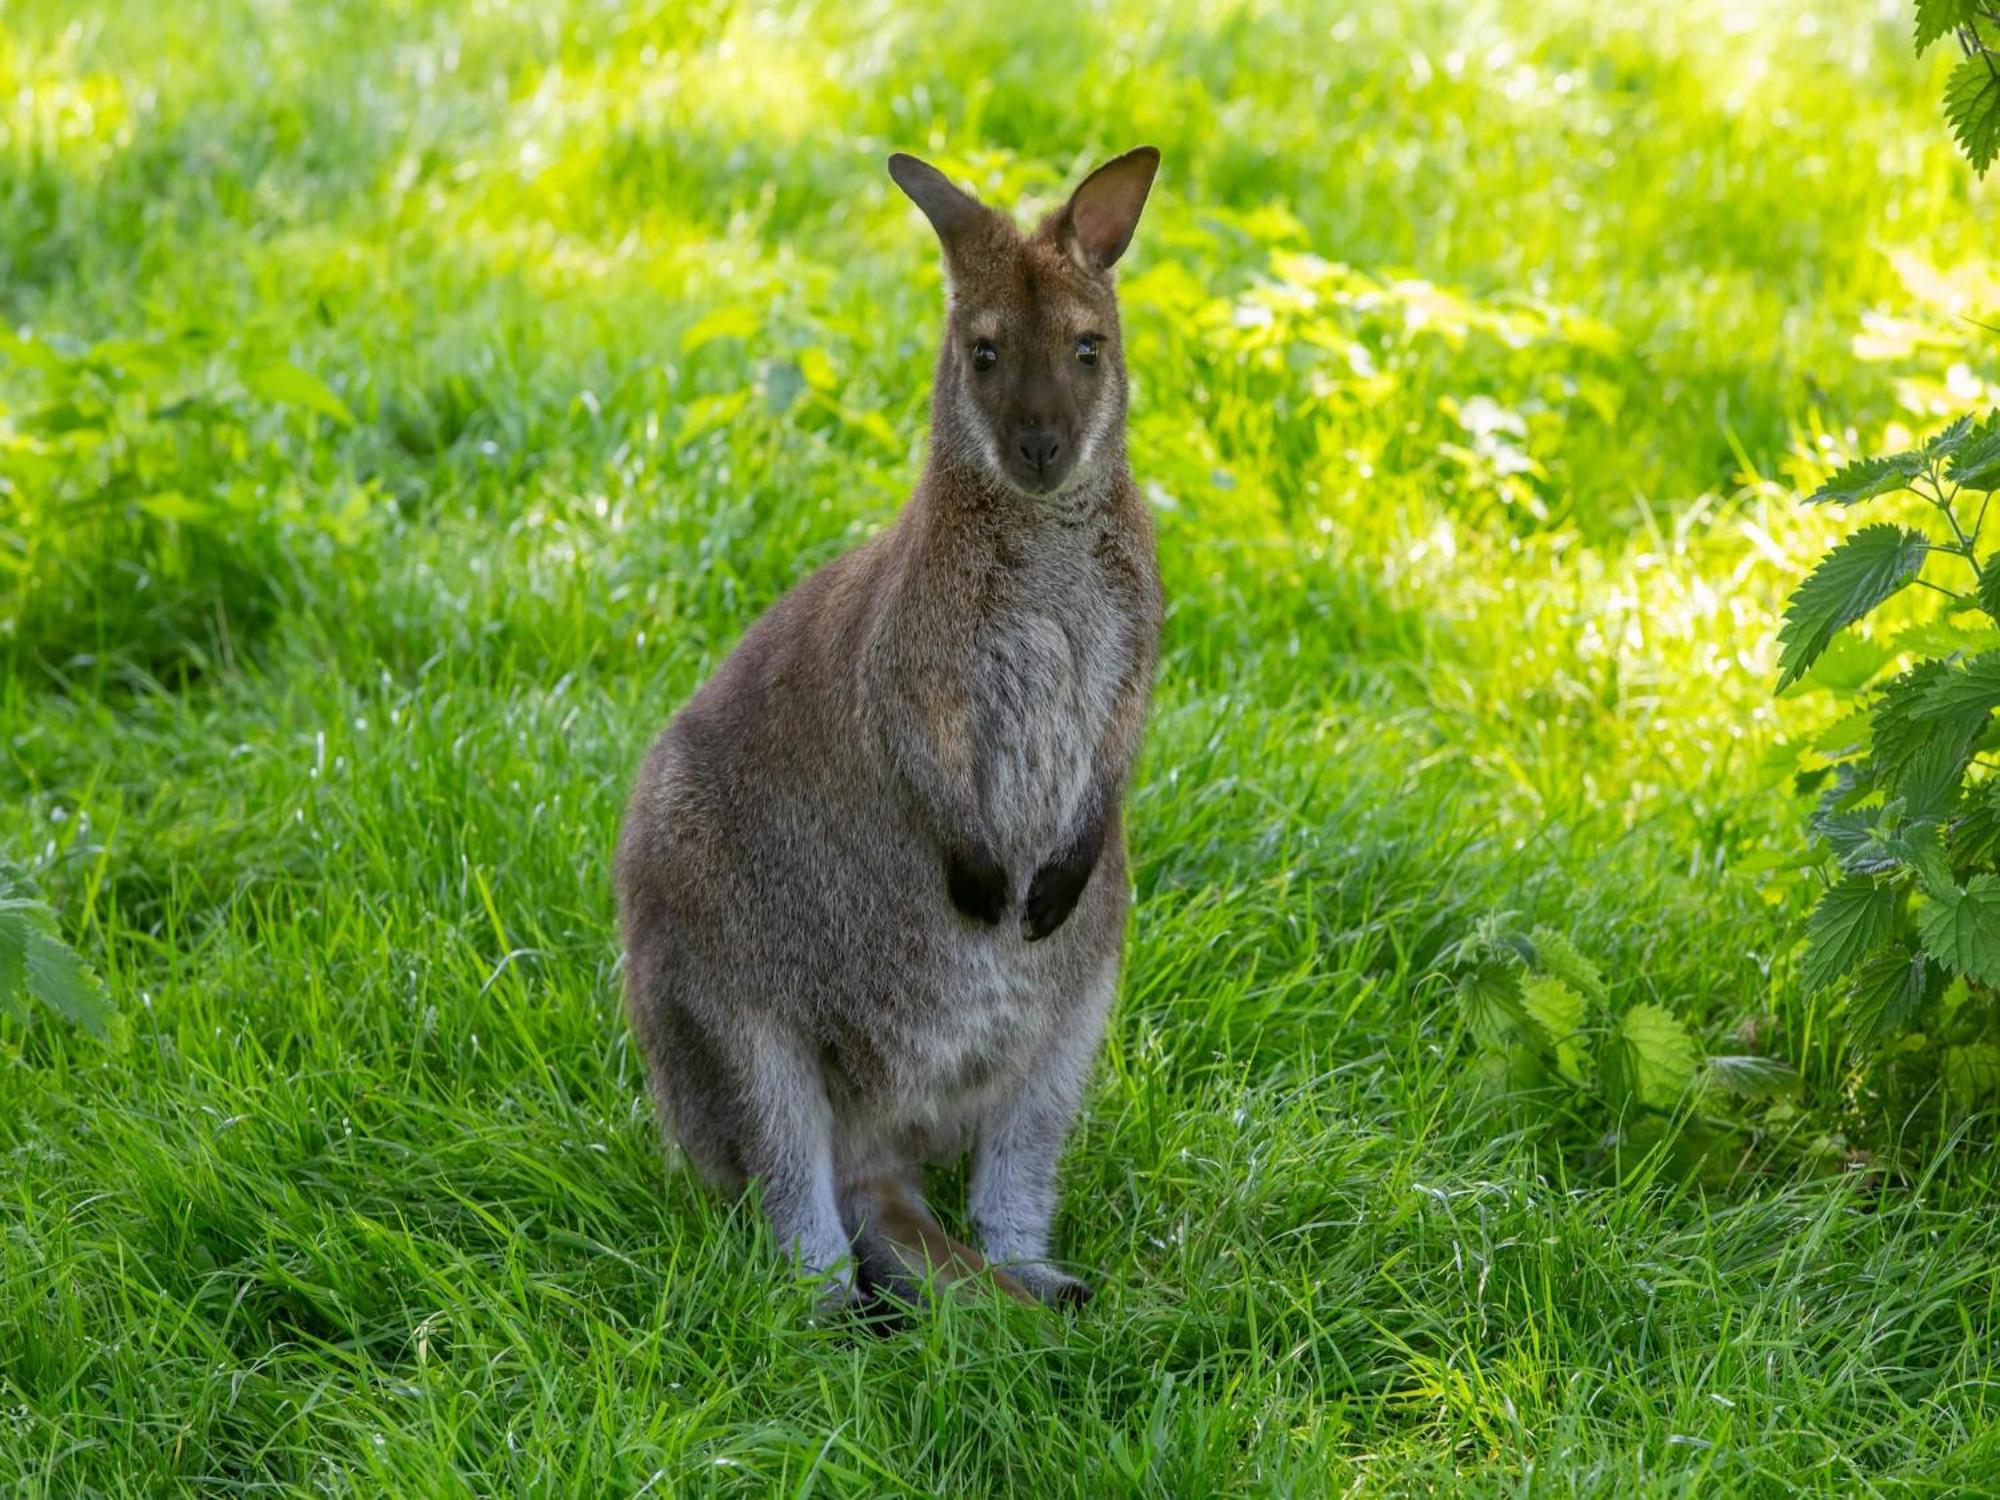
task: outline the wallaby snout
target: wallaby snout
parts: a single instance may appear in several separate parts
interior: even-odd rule
[[[1060,477],[1057,465],[1066,452],[1066,446],[1060,434],[1050,427],[1030,425],[1021,428],[1016,443],[1017,451],[1039,486],[1048,486]]]

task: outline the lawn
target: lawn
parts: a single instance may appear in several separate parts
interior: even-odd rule
[[[529,0],[0,0],[0,594],[0,852],[34,879],[122,1012],[107,1040],[43,1014],[0,1022],[0,1486],[24,1495],[290,1492],[1053,1496],[2000,1493],[2000,1223],[1991,1113],[1941,1126],[1872,1109],[1797,973],[1811,896],[1795,750],[1837,713],[1822,681],[1773,699],[1783,599],[1851,518],[1798,504],[1830,467],[1989,404],[1996,217],[1939,117],[1944,57],[1912,58],[1904,5],[1490,0],[1385,5],[1029,0],[963,17],[903,3]],[[625,788],[655,728],[790,581],[888,523],[919,466],[942,291],[933,237],[882,169],[891,149],[917,150],[999,203],[1047,207],[1087,164],[1144,141],[1166,162],[1121,281],[1133,374],[1132,461],[1156,512],[1170,606],[1159,694],[1129,813],[1137,895],[1120,1004],[1066,1171],[1059,1243],[1101,1290],[1074,1318],[958,1296],[888,1336],[819,1321],[751,1211],[707,1198],[659,1147],[620,1007],[607,865]],[[1704,1052],[1769,1056],[1801,1076],[1692,1153],[1702,1105],[1667,1110],[1639,1144],[1588,1096],[1498,1101],[1450,978],[1469,938],[1543,925],[1604,974],[1607,1012],[1671,1011]]]

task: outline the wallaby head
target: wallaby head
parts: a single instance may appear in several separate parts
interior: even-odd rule
[[[1098,168],[1079,185],[1065,205],[1024,236],[1010,219],[954,185],[935,167],[902,153],[888,160],[892,178],[928,217],[943,244],[950,292],[946,337],[937,368],[933,417],[937,451],[1027,496],[1055,495],[1084,484],[1122,456],[1127,383],[1112,271],[1131,239],[1160,160],[1157,149],[1141,146]]]

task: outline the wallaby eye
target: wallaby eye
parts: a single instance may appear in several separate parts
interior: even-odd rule
[[[1094,334],[1087,334],[1080,337],[1077,342],[1075,352],[1078,361],[1087,366],[1096,364],[1102,336]]]
[[[998,347],[988,340],[981,339],[972,344],[972,361],[975,369],[981,371],[989,370],[998,362],[999,354]]]

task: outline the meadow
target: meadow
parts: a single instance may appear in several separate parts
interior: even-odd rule
[[[735,0],[0,0],[0,851],[39,887],[120,1012],[105,1038],[44,1013],[0,1021],[0,1486],[16,1494],[1056,1495],[2000,1494],[2000,1221],[1991,1109],[1915,1119],[1871,1100],[1797,969],[1814,882],[1794,773],[1836,707],[1826,670],[1774,698],[1784,597],[1851,518],[1799,502],[1832,468],[1989,406],[1996,214],[1940,122],[1941,57],[1912,58],[1906,8],[1874,3],[1025,1],[992,10]],[[886,1336],[815,1319],[752,1211],[707,1198],[660,1148],[620,1012],[607,863],[626,785],[648,738],[761,609],[805,571],[888,523],[920,464],[942,289],[932,234],[883,172],[891,149],[919,151],[997,203],[1046,208],[1092,162],[1147,141],[1166,164],[1120,282],[1133,378],[1132,461],[1157,515],[1170,610],[1157,706],[1129,811],[1137,897],[1120,1006],[1066,1170],[1059,1244],[1101,1290],[1074,1318],[957,1296]],[[1452,980],[1467,947],[1540,926],[1601,974],[1606,1014],[1670,1014],[1700,1052],[1783,1064],[1784,1091],[1726,1108],[1691,1083],[1640,1138],[1587,1092],[1499,1098]]]

